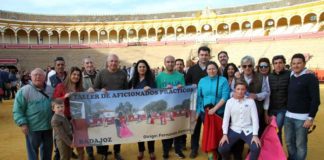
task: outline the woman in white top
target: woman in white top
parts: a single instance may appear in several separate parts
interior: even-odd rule
[[[230,151],[232,146],[240,139],[244,141],[248,144],[251,152],[250,156],[250,160],[257,160],[260,152],[260,148],[261,144],[258,136],[259,124],[257,108],[253,99],[249,99],[244,96],[247,89],[247,84],[243,81],[236,81],[235,85],[234,96],[230,99],[226,103],[224,115],[222,129],[223,127],[223,136],[220,142],[219,147],[219,152],[222,156],[223,160],[227,160],[230,159]]]

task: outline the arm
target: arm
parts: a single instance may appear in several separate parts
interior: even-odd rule
[[[256,94],[256,100],[261,101],[265,100],[269,93],[268,92],[269,88],[268,90],[268,83],[266,78],[262,78],[262,87],[261,92]]]
[[[199,115],[201,111],[201,110],[203,107],[203,97],[202,88],[202,84],[199,82],[197,90],[197,95],[196,114]]]
[[[228,133],[229,125],[230,117],[230,113],[232,105],[231,106],[231,101],[228,101],[226,104],[224,114],[222,127],[223,133],[225,135],[229,134]]]
[[[319,83],[318,79],[314,76],[311,76],[310,81],[309,79],[308,90],[308,94],[310,95],[311,101],[309,115],[310,118],[313,118],[311,119],[307,119],[304,123],[303,127],[307,128],[311,127],[313,125],[313,121],[315,117],[318,110],[318,106],[320,105],[319,90]]]
[[[63,127],[63,122],[55,119],[54,117],[51,122],[51,124],[53,128],[53,129],[58,136],[59,137],[63,140],[66,145],[71,146],[72,142],[72,141],[68,136],[64,130]]]
[[[227,80],[224,77],[225,82],[224,80],[223,82],[220,86],[222,87],[220,87],[221,91],[221,98],[218,103],[214,106],[211,112],[214,112],[211,114],[213,114],[219,109],[224,106],[225,103],[229,97],[230,90],[228,84]]]
[[[100,90],[101,88],[101,75],[100,77],[101,73],[100,75],[101,72],[97,72],[99,73],[96,75],[95,81],[94,79],[93,89],[96,90]]]
[[[13,117],[16,124],[17,125],[21,127],[27,127],[27,130],[23,131],[24,134],[27,134],[28,129],[27,118],[25,113],[27,109],[27,102],[23,94],[24,89],[20,89],[16,95],[16,96],[13,107]]]
[[[251,106],[251,115],[250,115],[252,119],[252,121],[253,135],[254,135],[258,136],[259,124],[258,114],[255,102],[253,101],[255,100],[250,100],[249,106],[250,104]],[[262,118],[261,116],[260,118]]]

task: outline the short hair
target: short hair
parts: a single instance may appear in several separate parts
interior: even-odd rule
[[[53,109],[55,105],[64,105],[64,100],[61,98],[57,98],[53,99],[51,103],[52,107]]]
[[[251,62],[251,63],[254,68],[255,64],[255,61],[253,57],[248,55],[246,56],[244,56],[241,60],[241,65],[242,67],[243,63],[247,62]]]
[[[286,60],[284,56],[282,55],[277,55],[273,57],[272,60],[272,64],[274,64],[274,61],[280,59],[282,60],[284,64],[286,64]]]
[[[180,61],[184,64],[184,60],[179,58],[175,60],[175,62]]]
[[[218,58],[220,55],[221,54],[225,54],[228,58],[228,53],[225,51],[220,51],[218,54]]]
[[[236,88],[236,86],[240,85],[244,85],[247,89],[248,88],[248,84],[243,80],[239,79],[238,78],[235,82],[234,88]]]
[[[305,63],[306,62],[305,57],[304,55],[300,53],[297,53],[293,55],[291,59],[291,61],[296,58],[298,58],[303,59],[301,60]]]
[[[200,51],[206,51],[210,54],[211,51],[209,47],[205,46],[201,46],[200,48],[199,46],[198,53],[199,55]]]
[[[37,72],[43,74],[41,75],[46,76],[46,72],[42,69],[40,68],[36,68],[31,71],[31,75],[33,75]]]
[[[64,58],[62,57],[56,57],[54,61],[54,62],[59,61],[64,61]]]

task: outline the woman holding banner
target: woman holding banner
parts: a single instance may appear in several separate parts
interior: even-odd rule
[[[70,106],[69,97],[75,92],[81,92],[83,91],[82,80],[81,75],[82,77],[82,71],[77,67],[71,67],[68,76],[64,81],[64,82],[57,85],[55,89],[53,94],[53,98],[60,98],[64,99],[64,108],[65,106],[64,114],[67,119],[71,120],[72,116],[71,118]],[[78,147],[77,150],[79,158],[81,160],[85,159],[84,156],[84,151],[83,147]]]
[[[154,77],[153,73],[151,71],[150,67],[146,61],[144,60],[139,60],[136,64],[134,73],[132,76],[132,78],[129,83],[129,88],[134,89],[144,89],[144,91],[147,91],[152,88],[155,88]],[[144,158],[144,153],[145,149],[144,142],[138,142],[138,150],[139,148],[138,160],[143,160]],[[150,160],[155,160],[156,158],[154,152],[154,141],[148,141],[148,148],[150,156]]]
[[[216,153],[219,141],[222,135],[221,127],[222,119],[224,112],[224,105],[229,96],[230,91],[228,83],[226,79],[218,74],[218,67],[216,63],[211,61],[206,64],[206,70],[208,75],[201,79],[198,84],[197,103],[197,107],[196,111],[198,116],[202,119],[204,124],[203,137],[202,147],[203,151],[207,152],[209,160],[217,159],[217,155]]]

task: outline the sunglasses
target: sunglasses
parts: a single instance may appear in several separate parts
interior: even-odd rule
[[[260,69],[264,69],[270,67],[267,65],[263,65],[259,66]]]
[[[252,68],[252,67],[251,63],[250,65],[242,65],[243,68],[248,68],[246,67],[251,68]]]

